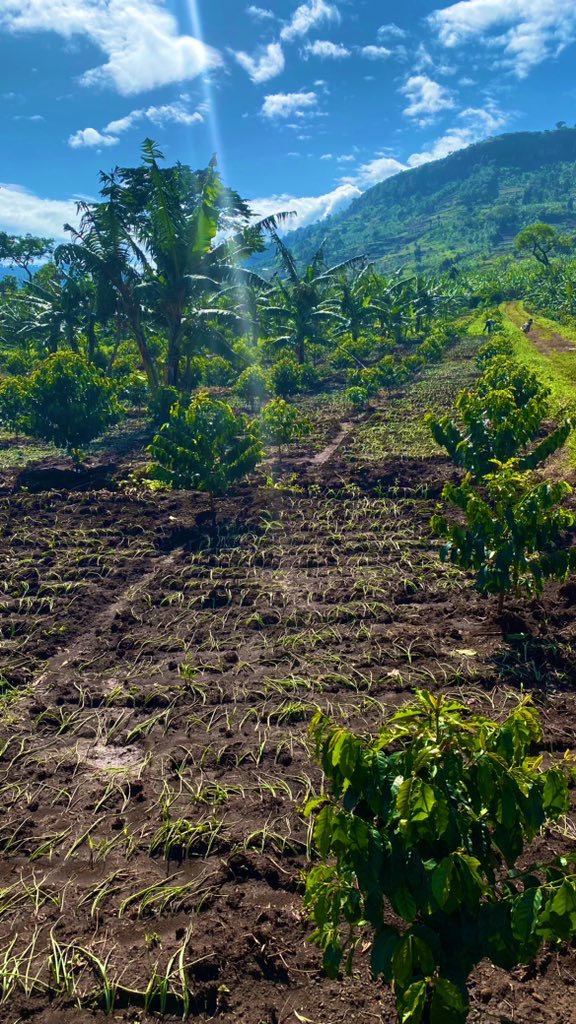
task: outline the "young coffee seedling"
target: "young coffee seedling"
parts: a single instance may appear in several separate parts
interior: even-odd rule
[[[253,470],[262,458],[263,449],[256,432],[244,417],[236,415],[228,403],[213,399],[206,393],[199,393],[185,410],[179,403],[171,409],[169,421],[162,426],[148,449],[154,460],[149,469],[149,478],[173,488],[206,491],[210,496],[213,526],[216,518],[214,498],[226,493],[229,488]]]
[[[314,838],[320,860],[307,877],[305,903],[316,924],[312,940],[323,949],[325,972],[336,978],[341,968],[349,972],[362,928],[371,933],[371,970],[394,988],[399,1024],[465,1024],[469,1011],[467,980],[472,970],[483,958],[507,969],[533,959],[543,941],[565,940],[576,934],[576,874],[576,865],[559,859],[552,864],[517,867],[526,847],[547,821],[560,819],[570,806],[567,775],[558,767],[542,768],[541,759],[530,755],[531,746],[542,739],[538,716],[528,700],[520,703],[502,724],[473,714],[463,705],[444,696],[418,690],[416,700],[395,713],[375,738],[361,738],[335,724],[318,711],[309,728],[330,792],[308,803],[307,812],[315,815]]]
[[[469,473],[460,485],[447,484],[442,493],[443,498],[464,512],[466,524],[449,523],[443,515],[437,514],[431,520],[432,529],[446,541],[441,550],[441,559],[476,572],[476,585],[479,591],[499,595],[498,612],[502,611],[505,593],[524,591],[537,595],[541,594],[546,578],[564,579],[576,565],[576,549],[569,549],[561,545],[561,532],[574,524],[575,516],[560,505],[572,489],[566,481],[538,482],[532,473],[519,471],[517,459],[503,464],[495,464],[494,472],[484,476],[481,490]]]
[[[437,419],[431,412],[425,418],[436,442],[446,449],[453,461],[478,478],[494,472],[494,460],[505,462],[520,455],[537,438],[544,420],[549,413],[549,391],[541,385],[535,375],[514,361],[503,356],[496,356],[489,363],[475,389],[462,391],[455,402],[456,418],[449,415]],[[572,427],[570,421],[566,421],[544,439],[531,451],[524,454],[521,468],[533,469],[565,443]]]
[[[311,425],[308,419],[302,415],[296,406],[290,404],[280,397],[268,402],[262,411],[260,422],[262,433],[266,441],[276,446],[278,450],[278,460],[281,461],[283,449],[287,444],[291,444],[310,433]]]

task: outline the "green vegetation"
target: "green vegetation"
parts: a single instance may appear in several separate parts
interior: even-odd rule
[[[431,525],[436,533],[447,540],[441,551],[442,558],[467,569],[476,570],[476,586],[480,591],[499,595],[498,612],[502,612],[505,594],[512,592],[518,595],[522,589],[529,594],[541,595],[546,579],[553,578],[564,580],[576,566],[576,551],[562,547],[562,533],[574,525],[576,517],[566,509],[558,507],[573,490],[565,481],[540,482],[530,473],[522,470],[520,460],[512,459],[504,463],[495,462],[493,472],[483,475],[481,490],[469,474],[461,485],[447,484],[443,491],[443,499],[463,511],[467,525],[449,523],[444,516],[434,515]]]
[[[525,848],[547,821],[556,820],[569,809],[568,776],[555,766],[545,770],[530,756],[532,744],[542,735],[538,716],[527,701],[518,705],[501,725],[482,716],[471,716],[462,703],[419,690],[417,700],[394,713],[374,738],[363,739],[318,712],[310,727],[316,755],[329,784],[329,793],[309,801],[307,811],[314,814],[314,839],[322,862],[308,874],[305,902],[317,926],[312,938],[323,950],[325,971],[334,978],[342,967],[350,973],[362,925],[370,927],[371,972],[393,986],[400,1024],[464,1024],[468,1017],[469,1005],[466,983],[473,967],[485,958],[508,969],[533,958],[542,943],[575,933],[576,884],[569,865],[557,861],[524,869],[519,865]]]
[[[265,1020],[338,1018],[337,995],[296,925],[303,873],[309,877],[305,897],[330,978],[350,968],[357,942],[371,957],[375,985],[355,971],[347,981],[353,1015],[398,1018],[404,1024],[462,1024],[468,1017],[507,1020],[503,985],[551,999],[568,1020],[574,997],[551,958],[538,962],[538,988],[515,974],[486,991],[484,958],[504,970],[532,961],[544,940],[568,958],[576,926],[574,818],[567,798],[575,701],[576,628],[572,622],[575,517],[559,469],[563,442],[573,446],[576,262],[567,247],[572,211],[558,197],[573,179],[574,132],[546,134],[544,157],[529,167],[528,146],[502,138],[385,183],[361,199],[363,239],[351,253],[321,240],[300,259],[301,236],[282,236],[285,213],[254,223],[247,203],[221,180],[214,160],[204,169],[166,165],[153,142],[145,142],[141,164],[102,175],[99,201],[81,204],[82,221],[68,244],[0,235],[0,263],[20,275],[0,280],[0,525],[2,637],[0,648],[0,848],[7,880],[0,897],[0,1000],[24,1020],[51,1001],[51,1013]],[[370,262],[371,232],[397,231],[397,273]],[[491,262],[445,263],[447,241],[457,236]],[[71,472],[55,444],[91,457]],[[422,247],[403,260],[405,238],[425,225]],[[507,616],[496,618],[484,594],[507,600]],[[536,707],[515,697],[529,689],[545,711],[541,728]],[[269,276],[256,273],[270,253],[278,260]],[[365,215],[382,201],[386,224]],[[298,442],[293,460],[279,457]]]
[[[407,264],[417,271],[463,266],[477,268],[478,258],[488,259],[512,253],[516,236],[527,226],[544,221],[560,235],[573,237],[576,231],[576,215],[573,196],[576,183],[576,129],[564,128],[548,132],[525,132],[503,135],[472,145],[445,158],[396,175],[371,188],[344,210],[323,223],[299,230],[293,235],[295,253],[300,261],[307,262],[323,241],[326,259],[343,259],[363,251],[387,272]]]
[[[277,447],[279,461],[281,461],[283,450],[286,446],[306,436],[311,430],[311,425],[308,419],[300,413],[298,409],[281,398],[277,398],[272,400],[264,406],[260,419],[260,425],[264,439]]]
[[[224,495],[230,487],[251,472],[262,458],[262,448],[257,434],[244,417],[236,415],[230,405],[201,392],[192,401],[187,409],[177,402],[171,409],[168,421],[160,429],[149,448],[153,460],[148,471],[148,478],[175,489],[187,489],[207,492],[210,496],[214,524],[215,512],[214,497]]]

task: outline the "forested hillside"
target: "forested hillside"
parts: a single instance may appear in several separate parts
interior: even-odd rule
[[[436,269],[445,260],[507,253],[518,230],[536,221],[551,223],[568,232],[576,228],[574,201],[576,190],[576,129],[561,128],[554,131],[507,134],[476,144],[442,159],[394,176],[368,190],[346,210],[330,219],[294,233],[290,240],[298,258],[306,262],[326,238],[325,254],[328,261],[364,252],[379,261],[381,268],[387,270],[406,263],[420,264],[427,269]]]

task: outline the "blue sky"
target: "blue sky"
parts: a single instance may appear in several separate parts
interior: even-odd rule
[[[0,0],[0,229],[62,237],[62,224],[74,217],[74,199],[97,196],[99,170],[137,163],[142,140],[148,135],[155,139],[169,160],[204,166],[216,150],[225,180],[252,201],[257,213],[288,207],[298,210],[294,228],[330,214],[381,179],[502,131],[550,128],[561,119],[572,125],[576,119],[576,0],[358,0],[141,0]]]

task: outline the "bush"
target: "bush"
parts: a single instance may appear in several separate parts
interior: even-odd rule
[[[289,357],[284,357],[274,364],[270,372],[270,378],[272,390],[275,395],[284,398],[290,397],[302,390],[303,382],[303,369],[301,365],[293,359]]]
[[[473,391],[463,390],[457,398],[455,406],[460,422],[448,415],[438,419],[432,414],[427,415],[426,420],[437,443],[446,448],[453,461],[478,477],[491,473],[495,462],[506,462],[516,456],[538,436],[544,419],[549,413],[548,392],[539,382],[535,375],[515,362],[502,357],[492,359]],[[566,441],[572,425],[567,421],[554,431],[523,458],[522,468],[534,468]]]
[[[128,404],[129,407],[140,409],[145,406],[148,400],[149,392],[148,381],[145,374],[138,372],[133,372],[118,380],[118,394],[120,399]]]
[[[270,396],[270,383],[269,376],[261,367],[253,365],[249,367],[242,372],[234,388],[235,393],[244,401],[250,404],[253,411],[257,408]]]
[[[294,442],[310,433],[311,425],[308,419],[300,413],[297,407],[288,403],[284,399],[276,398],[269,402],[262,411],[260,419],[260,425],[263,436],[268,442],[278,447],[279,457],[281,457],[283,446]]]
[[[30,396],[30,386],[26,378],[17,376],[4,378],[0,383],[0,423],[8,430],[17,434],[24,432],[29,428]]]
[[[351,405],[354,410],[359,411],[364,408],[368,400],[369,396],[367,389],[359,386],[352,386],[347,389],[345,393],[345,399],[347,403]]]
[[[210,496],[213,520],[215,524],[214,497],[224,495],[230,487],[251,472],[261,460],[263,453],[261,441],[252,425],[242,416],[236,415],[229,404],[212,398],[207,393],[198,393],[186,409],[178,403],[171,409],[169,420],[162,426],[148,449],[153,459],[148,471],[148,478],[175,489],[188,489],[208,492]]]
[[[204,358],[204,370],[202,383],[207,386],[218,387],[227,387],[231,385],[236,378],[237,372],[229,361],[221,356],[215,355]]]
[[[93,439],[120,417],[120,410],[112,383],[104,378],[101,372],[80,355],[64,351],[53,354],[40,364],[31,377],[29,387],[29,424],[32,435],[66,448],[72,453]]]
[[[479,350],[476,361],[477,366],[480,371],[484,371],[488,366],[492,359],[502,356],[509,358],[513,358],[513,345],[510,339],[504,335],[490,338]]]
[[[321,375],[317,367],[308,362],[301,365],[301,386],[309,391],[315,392],[319,388],[321,381]]]
[[[305,904],[316,924],[312,940],[323,949],[325,972],[336,978],[341,968],[350,974],[361,925],[371,930],[371,973],[394,987],[399,1024],[464,1024],[469,1014],[467,981],[472,970],[485,958],[506,970],[533,958],[543,942],[569,938],[576,933],[576,882],[573,865],[560,858],[551,864],[522,866],[524,850],[548,820],[557,821],[570,807],[567,778],[559,767],[542,768],[541,760],[531,756],[531,746],[542,743],[542,728],[529,700],[523,700],[501,724],[473,714],[463,705],[441,694],[418,691],[416,700],[393,714],[376,737],[362,738],[335,724],[318,711],[309,727],[318,760],[327,778],[327,793],[309,802],[306,813],[315,815],[314,839],[321,863],[312,868],[306,882]]]
[[[444,516],[437,514],[431,520],[432,529],[447,541],[441,550],[442,559],[475,571],[477,590],[499,595],[499,610],[501,612],[505,593],[523,591],[538,595],[542,592],[545,580],[552,577],[563,580],[576,565],[576,549],[563,549],[560,544],[562,531],[574,525],[576,516],[558,506],[572,490],[566,481],[537,482],[532,473],[519,471],[518,460],[511,460],[483,478],[481,492],[468,474],[461,485],[446,484],[442,497],[464,513],[467,525],[448,523]]]
[[[150,396],[149,405],[149,410],[152,422],[156,426],[161,426],[169,420],[171,410],[174,405],[181,401],[181,395],[175,387],[161,386],[155,393]]]

